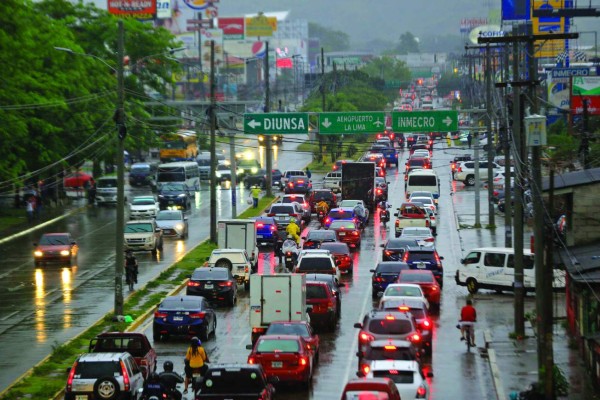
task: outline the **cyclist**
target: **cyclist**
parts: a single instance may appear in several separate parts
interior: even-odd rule
[[[301,234],[300,228],[297,224],[295,218],[290,218],[290,222],[286,228],[286,232],[287,234],[292,236],[292,237],[296,242],[298,245],[300,242],[300,232]]]
[[[465,336],[464,333],[466,329],[466,326],[470,326],[470,334],[471,342],[472,346],[475,346],[475,342],[474,325],[477,319],[476,309],[473,307],[471,299],[467,299],[466,304],[461,310],[460,324],[461,336],[461,340],[465,340]]]

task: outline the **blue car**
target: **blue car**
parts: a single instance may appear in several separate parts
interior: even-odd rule
[[[153,337],[154,341],[158,341],[162,338],[166,338],[172,335],[184,336],[188,337],[197,336],[203,341],[208,340],[208,337],[216,332],[217,321],[215,312],[210,306],[207,300],[201,296],[194,296],[180,295],[166,297],[159,305],[154,315],[153,330]]]
[[[261,216],[255,218],[256,237],[256,241],[258,245],[273,245],[277,242],[278,227],[274,218],[272,217]]]
[[[337,208],[331,209],[327,217],[324,221],[325,228],[329,228],[332,222],[336,220],[351,220],[358,223],[358,216],[354,213],[354,208],[346,207]]]
[[[396,283],[401,270],[406,270],[411,269],[407,263],[399,261],[382,261],[377,264],[376,268],[369,271],[373,273],[372,278],[372,297],[377,299],[379,293],[383,293],[389,284]]]

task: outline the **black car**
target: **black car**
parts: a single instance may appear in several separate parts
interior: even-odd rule
[[[358,360],[358,370],[357,374],[360,378],[364,376],[370,371],[370,364],[372,361],[383,360],[395,360],[414,361],[421,362],[420,353],[411,341],[401,340],[376,340],[368,343],[365,347],[364,351],[360,351],[356,353]]]
[[[250,188],[252,186],[258,186],[264,189],[266,184],[267,178],[265,169],[260,169],[255,173],[249,173],[244,177],[243,183],[246,188]],[[281,179],[282,175],[281,171],[277,169],[272,169],[272,186],[280,186]]]
[[[195,400],[249,399],[247,400],[272,399],[276,391],[272,384],[278,382],[277,377],[268,378],[260,364],[210,364],[199,385],[199,389],[195,395]]]
[[[393,340],[406,340],[412,342],[420,351],[422,347],[422,339],[416,322],[413,316],[409,313],[399,311],[381,310],[372,310],[365,315],[362,321],[354,324],[354,327],[360,330],[358,334],[359,352],[365,352],[369,342],[376,340],[388,339]]]
[[[310,273],[306,275],[306,282],[313,281],[320,282],[324,282],[328,284],[336,298],[338,314],[338,318],[341,311],[341,300],[342,294],[340,288],[346,285],[342,282],[338,282],[335,275],[327,274]]]
[[[189,210],[191,207],[191,200],[193,196],[193,189],[182,183],[165,183],[160,188],[158,194],[159,206],[161,210],[170,209],[178,209]]]
[[[423,349],[426,354],[431,355],[432,351],[433,323],[429,315],[428,306],[422,299],[416,298],[411,298],[395,299],[391,298],[380,304],[380,309],[385,310],[391,310],[405,312],[410,312],[417,323],[422,339]]]
[[[201,296],[210,301],[225,303],[230,306],[234,306],[237,300],[237,283],[229,268],[221,267],[201,267],[194,270],[187,284],[186,295],[193,296]]]
[[[189,337],[193,336],[197,336],[203,341],[208,340],[209,336],[216,332],[217,318],[214,311],[204,297],[198,296],[177,295],[167,297],[159,304],[154,314],[153,329],[153,338],[155,342],[173,335]]]
[[[236,161],[236,166],[237,170],[236,172],[238,177],[242,178],[248,175],[254,175],[258,174],[259,170],[262,168],[260,164],[257,160],[249,160],[243,159],[245,160],[240,160]]]
[[[398,145],[400,148],[404,148],[405,144],[405,138],[403,133],[397,133],[396,136],[398,144]]]
[[[337,206],[337,197],[335,193],[330,189],[313,189],[308,200],[311,207],[312,212],[316,212],[316,205],[321,201],[325,201],[328,205],[328,209],[331,210]]]
[[[376,268],[369,271],[373,273],[372,278],[372,297],[377,299],[379,292],[383,293],[389,284],[396,282],[401,270],[410,269],[407,263],[399,261],[382,261],[377,264]]]
[[[322,243],[327,242],[333,242],[337,241],[336,232],[332,230],[316,229],[312,229],[308,231],[307,235],[302,237],[303,241],[303,249],[318,249]]]
[[[304,194],[309,193],[312,189],[312,184],[310,180],[306,177],[302,176],[292,176],[288,181],[284,189],[284,194]]]
[[[157,165],[150,163],[136,163],[131,166],[129,173],[129,184],[132,186],[149,186],[154,189],[155,183],[155,177],[157,169]]]
[[[443,257],[439,256],[435,248],[431,246],[418,246],[409,246],[404,253],[402,260],[408,264],[411,269],[424,269],[432,271],[441,288],[443,286],[443,267],[442,263]]]
[[[397,238],[391,238],[385,244],[379,245],[383,248],[382,255],[382,261],[401,261],[404,253],[406,249],[410,246],[418,246],[419,242],[415,239]]]

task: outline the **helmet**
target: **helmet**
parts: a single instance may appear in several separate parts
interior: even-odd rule
[[[200,345],[201,343],[200,339],[197,337],[193,337],[191,340],[191,345]]]
[[[165,361],[163,365],[163,367],[164,371],[171,372],[173,371],[173,363],[170,361]]]
[[[296,223],[296,219],[295,218],[291,218],[290,221],[290,223]]]
[[[290,234],[288,234],[287,237],[287,239],[293,239],[293,236]]]
[[[149,375],[148,380],[148,381],[152,382],[156,382],[160,381],[159,373],[158,375],[156,372],[153,372]]]

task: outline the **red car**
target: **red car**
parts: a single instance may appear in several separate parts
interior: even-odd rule
[[[338,314],[337,309],[337,300],[329,285],[325,282],[317,281],[311,281],[306,283],[306,304],[312,308],[309,311],[310,320],[312,326],[323,326],[330,331],[334,331],[337,323],[337,318]]]
[[[341,396],[341,400],[360,399],[364,398],[373,399],[401,400],[400,394],[396,385],[390,378],[362,378],[348,381]]]
[[[69,233],[48,233],[41,236],[39,243],[34,243],[35,248],[34,253],[34,261],[36,266],[40,265],[45,262],[63,262],[71,265],[76,262],[78,250],[78,246],[75,241]]]
[[[334,230],[336,233],[337,237],[340,242],[347,243],[351,247],[356,248],[360,248],[361,238],[361,231],[354,221],[346,220],[333,220],[327,229]]]
[[[271,322],[265,334],[266,335],[299,335],[305,340],[308,350],[312,351],[315,362],[317,365],[319,358],[320,340],[318,334],[314,333],[313,329],[308,321],[278,321],[274,322]]]
[[[63,180],[63,184],[65,188],[77,188],[84,187],[85,183],[93,181],[93,177],[90,175],[83,172],[76,172],[66,176]]]
[[[426,298],[430,305],[435,305],[439,307],[441,294],[441,288],[432,272],[428,270],[409,270],[401,270],[396,283],[407,283],[418,284],[422,289]]]
[[[248,358],[248,364],[260,364],[266,372],[268,378],[275,376],[282,382],[297,382],[309,387],[312,380],[313,372],[313,353],[308,349],[306,341],[300,336],[296,335],[263,335],[257,341],[253,349],[251,344],[246,347],[252,350]]]
[[[346,272],[352,275],[353,271],[353,262],[348,245],[346,243],[336,242],[325,242],[321,244],[320,249],[325,250],[329,250],[333,255],[337,265],[340,272]]]

